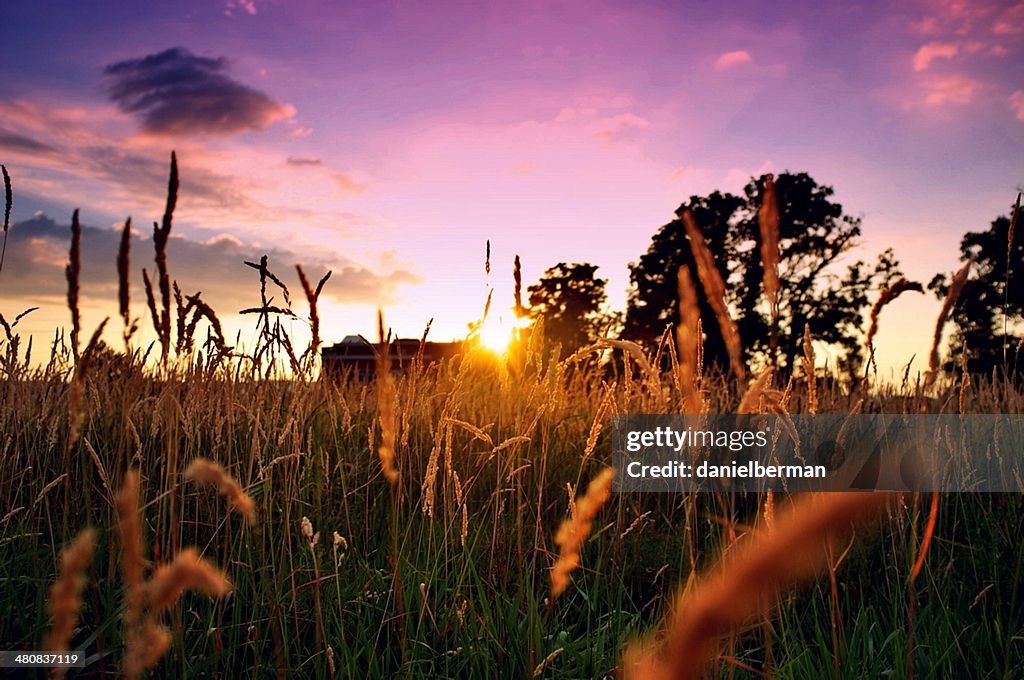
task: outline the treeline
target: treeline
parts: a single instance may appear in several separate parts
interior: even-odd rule
[[[777,213],[778,289],[773,306],[763,293],[764,267],[759,252],[764,243],[759,221],[768,176],[750,180],[741,195],[717,191],[705,196],[692,196],[677,208],[676,218],[656,230],[647,251],[629,265],[630,281],[625,311],[609,310],[606,303],[606,280],[598,276],[595,264],[561,262],[549,268],[537,283],[528,287],[530,317],[544,317],[545,336],[570,351],[609,334],[650,346],[681,322],[676,272],[682,267],[697,270],[682,216],[688,213],[697,225],[725,285],[725,299],[743,342],[744,360],[792,368],[801,353],[805,329],[815,341],[829,346],[839,358],[838,369],[856,376],[870,359],[865,340],[865,314],[880,293],[904,277],[891,248],[871,260],[857,257],[862,235],[861,219],[848,214],[834,198],[834,188],[820,184],[808,174],[785,172],[773,178]],[[950,353],[960,357],[966,346],[968,369],[973,372],[1014,371],[1024,335],[1021,330],[1024,307],[1024,286],[1012,280],[1024,262],[1024,245],[1014,235],[1019,199],[1010,216],[997,216],[987,230],[967,233],[961,243],[961,262],[973,261],[972,272],[951,314],[958,327],[949,340]],[[730,359],[704,288],[697,289],[706,364],[726,371]],[[938,273],[926,287],[940,299],[947,295],[950,276]],[[907,282],[909,291],[925,289]]]

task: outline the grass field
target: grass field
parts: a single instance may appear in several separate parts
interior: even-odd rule
[[[583,506],[584,491],[609,463],[607,424],[614,413],[679,413],[699,400],[707,413],[781,408],[790,413],[913,412],[1020,413],[1024,395],[1010,383],[940,378],[933,385],[817,384],[803,375],[766,377],[755,395],[729,380],[699,374],[681,337],[678,364],[663,374],[644,368],[662,363],[628,345],[602,349],[622,357],[622,371],[607,373],[585,352],[563,359],[536,334],[506,358],[469,346],[463,356],[372,383],[318,380],[315,345],[304,355],[287,345],[265,309],[260,345],[245,357],[227,355],[215,331],[204,346],[144,362],[145,346],[118,353],[97,342],[65,335],[45,362],[27,360],[14,328],[5,340],[0,403],[0,636],[5,649],[40,649],[54,619],[48,611],[49,587],[60,577],[60,551],[88,526],[97,533],[68,647],[86,651],[90,665],[76,677],[112,677],[154,662],[154,677],[579,678],[619,676],[627,645],[660,629],[673,644],[680,638],[660,625],[678,598],[708,597],[701,574],[783,513],[789,499],[743,494],[620,494]],[[1024,503],[1019,495],[925,494],[886,497],[878,526],[808,533],[808,574],[772,599],[777,606],[744,616],[751,603],[725,601],[707,614],[706,635],[731,628],[711,650],[707,673],[725,677],[1020,677],[1024,666]],[[187,480],[184,472],[200,457],[221,463],[253,502],[254,523],[213,488]],[[554,597],[550,574],[560,552],[555,539],[562,521],[576,516],[581,562],[564,593]],[[190,545],[209,561],[171,578],[165,604],[158,606],[151,586]],[[137,640],[141,601],[144,614],[170,631],[166,652],[144,663],[140,656],[163,647]],[[142,554],[121,538],[135,509],[123,489],[138,469]],[[802,508],[788,526],[828,514],[832,498]],[[180,589],[217,590],[214,564],[231,584],[223,598]],[[792,580],[768,563],[755,575],[769,585]],[[73,248],[68,282],[78,296]],[[166,342],[172,346],[170,286]],[[196,320],[213,321],[197,303]],[[150,304],[159,322],[158,291]],[[588,532],[578,522],[595,513]]]

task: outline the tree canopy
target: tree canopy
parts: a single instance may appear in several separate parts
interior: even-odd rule
[[[968,371],[989,374],[994,370],[1012,369],[1017,366],[1020,344],[1024,335],[1020,321],[1024,313],[1024,281],[1017,279],[1024,274],[1024,243],[1019,234],[1011,234],[1012,217],[1003,215],[994,219],[987,230],[966,233],[960,243],[961,262],[974,258],[973,275],[965,282],[951,315],[958,328],[952,335],[949,342],[950,352],[960,354],[966,341],[968,351]],[[949,279],[944,275],[937,275],[928,286],[943,299],[949,291]]]
[[[545,336],[569,350],[576,349],[597,339],[607,325],[613,321],[613,317],[604,311],[606,280],[596,277],[597,266],[585,263],[568,263],[562,262],[546,270],[539,282],[528,287],[529,313],[533,318],[544,317]]]
[[[884,287],[901,274],[892,251],[887,249],[872,265],[860,260],[849,263],[847,257],[859,244],[861,219],[846,214],[830,186],[820,185],[806,173],[783,173],[774,180],[779,210],[779,275],[781,282],[778,310],[777,363],[791,368],[800,352],[804,325],[808,325],[814,340],[836,347],[847,369],[854,369],[862,358],[861,339],[862,318],[871,291]],[[764,178],[750,180],[741,196],[716,191],[708,196],[691,196],[676,212],[690,211],[703,234],[726,285],[727,302],[737,324],[747,358],[770,361],[771,329],[770,311],[762,292],[763,269],[759,253],[758,211],[764,187]],[[679,323],[676,272],[680,266],[694,266],[693,255],[680,219],[667,223],[656,232],[646,253],[630,266],[630,287],[625,318],[625,337],[651,343],[661,336],[668,324]],[[700,289],[698,302],[705,336],[705,361],[723,367],[727,365],[725,348],[704,292]]]

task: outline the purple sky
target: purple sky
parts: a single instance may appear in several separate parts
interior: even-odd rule
[[[460,336],[487,299],[483,242],[492,241],[496,310],[511,307],[511,262],[518,252],[528,284],[558,261],[590,261],[600,266],[614,307],[624,305],[627,269],[682,200],[715,189],[739,191],[752,174],[801,170],[833,188],[848,212],[864,218],[864,257],[892,245],[908,275],[923,281],[956,267],[958,238],[1006,212],[1024,176],[1024,4],[1008,2],[733,3],[729,2],[321,3],[261,0],[206,0],[169,3],[4,3],[0,8],[0,157],[16,181],[15,224],[41,211],[63,226],[77,206],[85,224],[98,227],[89,319],[112,314],[113,253],[102,255],[109,229],[130,214],[141,227],[160,217],[169,149],[178,150],[184,185],[174,232],[186,238],[170,268],[188,291],[202,289],[215,307],[229,311],[257,303],[253,275],[240,261],[271,249],[271,266],[292,278],[293,263],[337,272],[327,291],[325,336],[372,331],[378,302],[400,335],[418,336],[430,316],[437,339]],[[27,330],[46,333],[64,320],[61,261],[66,246],[36,218],[37,232],[18,241],[14,252],[34,269],[0,277],[4,315],[34,303],[44,308],[24,322]],[[926,351],[937,303],[907,295],[888,309],[878,341],[880,363],[892,367]],[[148,264],[148,242],[135,248],[135,264]]]

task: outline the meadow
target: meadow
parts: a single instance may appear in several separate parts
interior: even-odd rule
[[[123,347],[109,346],[78,320],[78,244],[71,228],[68,273],[70,332],[57,331],[49,352],[31,358],[12,318],[4,321],[0,405],[0,649],[84,649],[89,665],[68,677],[171,677],[448,678],[755,677],[1021,677],[1024,660],[1024,503],[1017,494],[840,494],[789,499],[769,494],[608,494],[609,420],[611,414],[758,411],[789,413],[1021,413],[1020,382],[939,373],[893,385],[866,379],[853,385],[802,369],[813,364],[813,348],[794,371],[756,370],[750,383],[702,367],[700,327],[684,327],[651,350],[613,339],[565,356],[544,340],[542,324],[502,356],[469,344],[459,357],[393,374],[382,351],[375,382],[320,379],[317,298],[322,291],[297,270],[313,341],[296,348],[280,324],[269,290],[282,297],[287,279],[260,262],[262,306],[253,312],[260,342],[246,352],[228,347],[214,311],[200,297],[181,297],[162,247],[170,230],[178,185],[173,171],[165,220],[156,228],[153,282],[147,273],[147,306],[159,341],[143,345],[128,306],[129,236],[118,259],[122,283],[120,309],[110,315],[125,330]],[[698,283],[713,291],[706,272],[679,276],[683,306]],[[610,372],[597,361],[611,355],[619,369]]]

